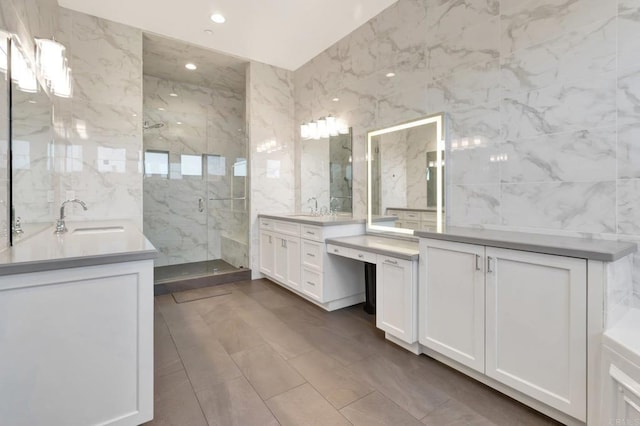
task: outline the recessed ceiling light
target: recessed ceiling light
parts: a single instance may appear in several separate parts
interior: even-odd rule
[[[211,15],[211,20],[215,23],[221,24],[226,22],[226,18],[221,14],[217,13],[215,13]]]
[[[334,102],[338,102],[340,99],[337,97],[335,97],[331,100]]]
[[[386,77],[390,78],[395,77],[396,74],[394,72],[390,72],[386,74]]]
[[[198,67],[194,64],[192,63],[188,63],[184,66],[189,70],[196,70],[197,68]]]
[[[180,125],[183,123],[181,121],[177,121],[176,124]]]
[[[205,29],[204,32],[209,35],[212,35],[213,33],[213,31],[209,29]]]
[[[158,109],[159,111],[163,111],[166,109],[162,107],[159,107]]]
[[[170,93],[169,96],[174,97],[178,97],[178,94],[174,93]]]
[[[133,117],[137,117],[137,114],[135,113],[132,114]]]
[[[31,100],[27,101],[32,104],[36,104],[37,102],[38,101]]]

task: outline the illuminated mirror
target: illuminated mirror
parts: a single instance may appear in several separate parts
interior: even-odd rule
[[[428,117],[374,131],[368,133],[368,230],[411,234],[416,230],[427,230],[441,232],[445,223],[446,188],[445,183],[445,114],[437,114]],[[394,220],[373,223],[372,218],[376,216],[385,216]]]

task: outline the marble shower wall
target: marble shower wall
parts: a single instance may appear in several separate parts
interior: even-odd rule
[[[149,176],[144,178],[144,232],[160,253],[155,266],[201,261],[209,259],[223,259],[237,267],[248,265],[248,210],[244,201],[240,200],[233,201],[228,198],[243,198],[246,194],[246,177],[233,175],[237,165],[237,174],[241,174],[240,163],[248,156],[244,130],[245,91],[240,93],[225,87],[205,87],[144,75],[144,120],[151,124],[164,123],[162,128],[144,130],[144,149],[169,152],[169,177]],[[204,176],[188,176],[183,174],[181,168],[181,155],[200,156],[204,154],[219,156],[218,170],[204,168]],[[204,211],[199,211],[198,198],[205,199]],[[174,98],[171,93],[179,95]]]
[[[69,220],[129,219],[142,228],[142,31],[138,29],[66,9],[60,8],[56,39],[66,45],[69,65],[72,69],[72,97],[67,99],[56,98],[54,108],[56,186],[55,207],[71,195],[85,201],[89,209],[86,213],[76,206],[68,211]]]
[[[640,110],[640,3],[636,0],[602,1],[587,0],[563,1],[484,0],[468,2],[449,0],[401,0],[295,71],[296,124],[331,113],[347,121],[354,131],[354,213],[366,213],[366,164],[364,160],[366,131],[442,111],[449,115],[451,154],[447,161],[450,197],[447,206],[450,223],[548,233],[559,233],[640,240],[640,122],[637,115]],[[635,256],[635,301],[640,307],[640,256]],[[393,78],[384,77],[390,70],[397,75]]]
[[[257,219],[258,213],[278,213],[295,211],[295,176],[294,161],[296,157],[294,129],[299,129],[294,120],[294,87],[293,72],[257,62],[250,62],[247,69],[246,109],[250,159],[250,189],[251,269],[254,277],[259,277],[259,225]]]

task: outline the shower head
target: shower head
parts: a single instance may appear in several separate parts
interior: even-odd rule
[[[151,124],[147,121],[144,121],[143,124],[143,128],[144,130],[155,129],[159,128],[164,127],[165,124],[162,122]]]

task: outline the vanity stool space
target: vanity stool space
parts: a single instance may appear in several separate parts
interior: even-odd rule
[[[629,256],[636,251],[636,244],[629,243],[466,228],[449,228],[443,233],[415,232],[420,238],[419,341],[424,353],[566,424],[601,425],[600,408],[602,397],[599,376],[607,289],[615,287],[617,281],[630,276]]]
[[[376,327],[384,331],[387,339],[416,354],[420,353],[418,341],[418,259],[419,253],[417,241],[383,237],[374,235],[361,235],[327,240],[327,252],[332,255],[357,260],[356,264],[363,262],[376,264]]]
[[[329,311],[360,303],[365,300],[364,269],[346,260],[328,256],[325,247],[325,239],[364,233],[365,224],[364,219],[354,219],[350,217],[335,216],[277,215],[259,215],[260,237],[260,272],[271,280]]]

